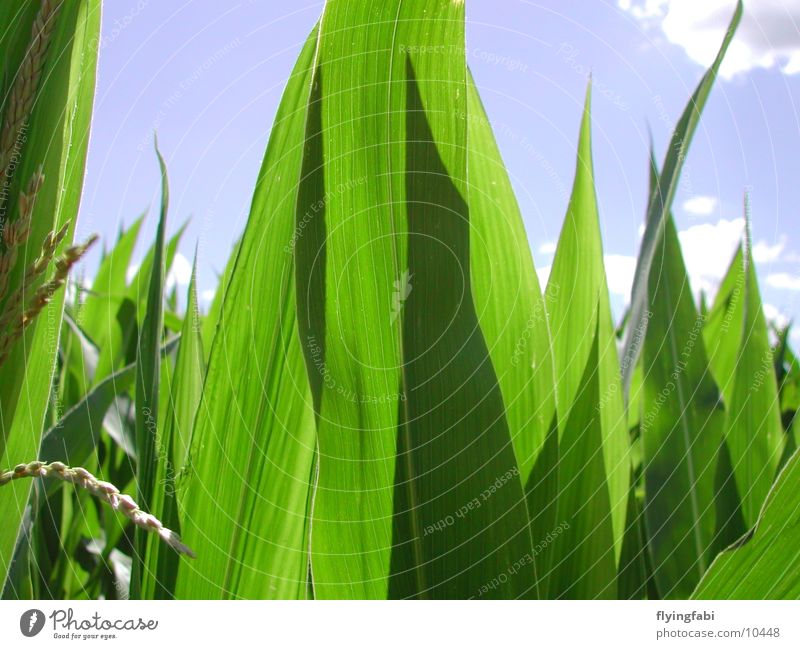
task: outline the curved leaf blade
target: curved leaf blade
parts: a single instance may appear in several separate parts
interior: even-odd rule
[[[698,313],[695,306],[674,223],[669,214],[662,237],[657,246],[649,280],[651,298],[649,320],[642,357],[644,377],[641,428],[644,458],[645,496],[644,510],[655,579],[662,597],[688,597],[706,570],[715,531],[715,494],[714,487],[717,455],[723,432],[724,414],[718,389],[710,373],[702,336],[704,320]]]
[[[782,472],[766,501],[754,531],[717,557],[692,595],[693,599],[800,599],[800,528],[797,524],[800,508],[800,456],[796,452]]]
[[[631,379],[638,362],[646,328],[648,324],[647,311],[649,302],[647,281],[650,274],[657,243],[660,239],[676,192],[681,172],[698,124],[722,62],[741,20],[743,12],[743,0],[737,0],[737,6],[715,60],[698,85],[675,128],[658,180],[657,189],[650,197],[641,248],[635,271],[631,296],[631,311],[622,356],[623,382],[627,396],[630,388]]]
[[[732,377],[732,383],[725,427],[725,440],[728,448],[745,523],[748,529],[753,526],[775,478],[784,442],[776,377],[774,372],[772,351],[749,240],[749,226],[748,222],[747,244],[744,254],[744,282],[742,337]]]
[[[310,92],[316,52],[317,32],[316,28],[306,43],[283,95],[259,176],[250,214],[224,298],[193,433],[188,476],[179,485],[178,497],[184,541],[198,554],[195,562],[181,562],[176,592],[176,598],[267,598],[288,599],[308,597],[308,514],[315,443],[313,406],[297,331],[293,257],[284,249],[292,239]]]
[[[605,274],[598,211],[594,185],[591,140],[591,90],[589,86],[580,131],[577,165],[573,189],[545,294],[552,337],[556,377],[559,440],[557,521],[569,524],[569,533],[561,536],[549,551],[551,566],[551,597],[588,598],[615,596],[616,572],[624,538],[630,476],[629,444],[615,336]]]

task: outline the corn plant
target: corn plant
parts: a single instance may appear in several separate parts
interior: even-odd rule
[[[10,525],[0,555],[5,597],[112,598],[772,598],[800,596],[795,518],[800,501],[796,431],[800,370],[786,330],[772,331],[764,315],[748,230],[711,305],[694,301],[671,209],[685,156],[742,11],[739,3],[716,60],[693,93],[659,165],[651,150],[649,199],[629,314],[615,324],[604,267],[592,157],[591,85],[580,121],[574,184],[547,286],[539,284],[518,204],[464,54],[464,2],[448,0],[388,0],[382,4],[328,0],[287,82],[255,189],[248,222],[226,266],[208,313],[199,310],[194,275],[181,313],[164,280],[182,233],[166,239],[169,199],[166,165],[160,154],[162,195],[156,239],[132,280],[126,278],[143,216],[105,250],[93,282],[68,300],[60,326],[53,391],[64,412],[40,402],[35,448],[7,445],[8,470],[0,473],[0,508]],[[34,361],[11,357],[4,371],[16,377]],[[36,175],[20,202],[25,209],[40,183]],[[64,253],[79,259],[83,247]]]
[[[2,89],[2,130],[0,134],[0,298],[0,463],[15,465],[18,457],[37,455],[51,393],[64,294],[62,287],[71,268],[80,260],[93,240],[73,247],[68,243],[72,238],[82,182],[94,88],[100,11],[99,0],[80,0],[76,2],[11,0],[0,6],[0,22],[7,27],[0,36],[0,51],[4,65]],[[26,509],[29,487],[5,488],[0,506],[0,554],[3,574],[9,569],[12,553]]]

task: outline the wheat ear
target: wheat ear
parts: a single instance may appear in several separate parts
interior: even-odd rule
[[[25,191],[20,193],[19,202],[19,218],[5,227],[3,237],[5,247],[0,253],[0,302],[6,296],[10,274],[17,260],[19,248],[26,242],[30,234],[32,216],[37,195],[43,184],[44,178],[40,166],[31,178]]]
[[[9,167],[22,129],[30,114],[36,94],[39,81],[44,64],[47,50],[61,5],[62,0],[43,0],[32,27],[30,43],[17,74],[11,90],[0,140],[0,168],[8,180],[13,174]]]
[[[85,489],[116,511],[121,513],[139,528],[157,535],[164,542],[180,554],[195,558],[194,552],[184,544],[176,533],[168,529],[154,516],[141,510],[130,496],[123,494],[112,484],[99,480],[83,467],[71,468],[60,462],[45,463],[40,461],[35,461],[30,463],[17,465],[13,470],[0,473],[0,487],[14,480],[26,478],[55,478]]]
[[[69,226],[69,221],[57,232],[51,232],[47,234],[43,243],[41,252],[34,262],[26,270],[21,285],[9,298],[0,315],[0,332],[4,331],[12,321],[22,316],[22,305],[26,292],[30,292],[35,281],[42,275],[53,258],[56,249],[66,236]]]
[[[37,289],[24,312],[22,310],[22,302],[25,291],[30,289],[30,282],[43,272],[52,257],[53,252],[66,233],[66,225],[59,232],[50,234],[45,240],[42,254],[30,267],[21,286],[12,294],[0,315],[0,367],[4,364],[15,342],[21,337],[25,330],[51,300],[54,293],[63,286],[72,267],[80,261],[89,249],[99,238],[93,234],[85,243],[68,248],[55,262],[56,269],[52,278]]]

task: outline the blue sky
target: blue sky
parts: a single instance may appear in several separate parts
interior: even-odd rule
[[[541,0],[467,0],[467,55],[519,198],[537,268],[545,277],[563,219],[574,170],[577,133],[587,76],[591,70],[594,81],[594,157],[610,286],[617,311],[622,310],[630,283],[646,201],[649,126],[661,159],[674,123],[717,48],[734,5],[734,0]],[[271,0],[243,0],[239,2],[128,0],[105,3],[96,104],[79,233],[99,232],[108,240],[150,205],[157,205],[158,173],[150,142],[155,129],[169,168],[171,185],[171,231],[191,217],[173,278],[179,285],[188,281],[188,261],[198,244],[200,289],[208,300],[235,238],[244,228],[255,180],[284,83],[303,42],[322,9],[323,2],[278,3]],[[800,0],[749,0],[746,18],[701,122],[674,208],[694,288],[712,290],[726,268],[741,232],[743,192],[751,194],[755,249],[768,316],[782,319],[800,317],[800,234],[796,225],[800,200]],[[156,215],[151,213],[141,239],[152,240]]]

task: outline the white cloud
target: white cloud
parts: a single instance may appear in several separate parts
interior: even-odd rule
[[[791,75],[800,73],[800,55],[797,53],[793,53],[786,64],[783,69],[784,73],[788,75]]]
[[[204,290],[200,294],[200,302],[204,305],[210,305],[213,301],[216,294],[216,288],[213,288]]]
[[[686,200],[683,204],[683,208],[686,213],[695,216],[707,216],[712,214],[716,209],[718,202],[717,198],[712,196],[696,196]]]
[[[715,292],[719,282],[727,271],[734,253],[742,238],[744,230],[744,218],[731,220],[720,219],[716,224],[699,224],[679,232],[679,238],[685,262],[692,286],[696,294],[702,289],[709,296]]]
[[[127,268],[126,273],[126,283],[130,284],[136,275],[140,267],[140,263],[133,263]]]
[[[745,13],[737,34],[729,49],[720,71],[721,76],[728,78],[755,68],[780,67],[785,74],[800,74],[800,3],[795,0],[749,0],[745,4]],[[683,48],[691,59],[706,67],[710,66],[719,48],[736,4],[736,0],[618,0],[618,5],[646,25],[659,24],[667,40]]]
[[[187,287],[191,281],[192,265],[190,261],[181,253],[177,252],[174,257],[172,265],[170,270],[166,277],[166,290],[172,290],[176,285],[179,287]],[[133,280],[140,268],[140,263],[133,263],[128,268],[126,272],[126,280],[129,284]]]
[[[767,280],[767,284],[773,288],[784,289],[795,291],[800,291],[800,276],[792,275],[791,274],[784,272],[769,274]]]
[[[636,258],[632,256],[609,254],[604,257],[609,293],[624,296],[626,304],[629,302],[631,289],[636,266]]]
[[[536,270],[542,290],[546,287],[552,267],[552,265],[548,265],[542,267],[536,268]]]
[[[781,329],[787,326],[789,322],[789,318],[776,307],[768,303],[763,303],[763,310],[767,321],[773,323],[777,328]]]
[[[192,270],[192,263],[182,254],[178,251],[175,256],[170,270],[166,277],[166,290],[172,290],[176,285],[179,287],[184,287],[188,286],[191,280]]]
[[[752,251],[754,260],[756,264],[765,263],[769,263],[778,260],[785,248],[787,241],[785,234],[776,244],[771,245],[762,239],[754,245]]]
[[[642,20],[652,19],[663,15],[663,6],[666,0],[646,0],[642,1],[626,0],[618,0],[618,4],[620,8],[631,13],[635,17]]]
[[[542,244],[539,248],[539,252],[542,254],[549,255],[555,253],[557,246],[556,242],[546,242]]]

